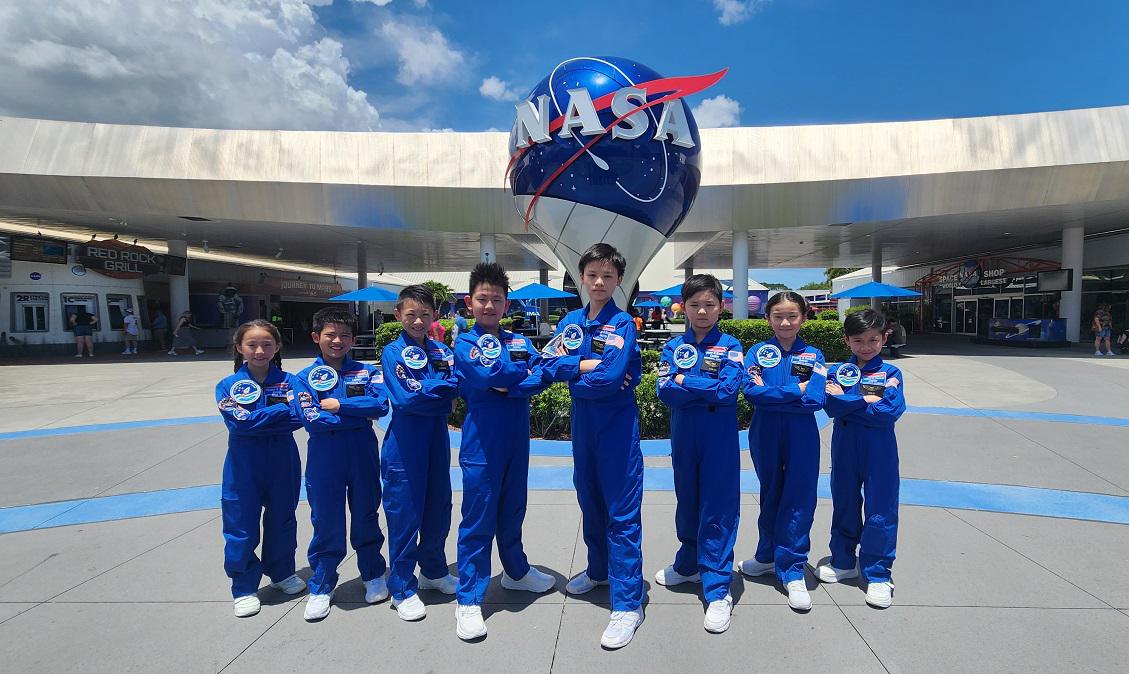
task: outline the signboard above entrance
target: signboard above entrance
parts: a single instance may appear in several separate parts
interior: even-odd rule
[[[138,278],[150,274],[170,273],[176,275],[183,275],[184,269],[183,258],[158,254],[142,246],[128,244],[115,240],[89,242],[76,245],[75,259],[88,269],[110,277],[122,279]]]
[[[915,284],[919,289],[924,287],[973,289],[1009,285],[1015,277],[1032,275],[1038,272],[1059,269],[1060,263],[1048,260],[1017,257],[987,257],[960,261],[934,269],[931,273],[917,280]]]

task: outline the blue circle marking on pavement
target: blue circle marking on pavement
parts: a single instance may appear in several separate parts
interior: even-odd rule
[[[1129,497],[1031,487],[915,479],[902,479],[899,503],[906,505],[947,508],[1083,520],[1129,525]],[[0,509],[0,533],[7,533],[203,510],[218,509],[220,501],[220,485],[208,485],[4,508]],[[529,473],[529,489],[534,490],[573,490],[572,466],[531,466]],[[673,491],[673,468],[648,466],[644,470],[644,491]],[[760,490],[754,471],[744,469],[741,473],[741,492],[755,494]],[[818,484],[818,497],[830,499],[829,475],[821,474]],[[462,489],[461,470],[454,466],[451,470],[452,487],[457,491]],[[305,499],[304,487],[301,498]]]

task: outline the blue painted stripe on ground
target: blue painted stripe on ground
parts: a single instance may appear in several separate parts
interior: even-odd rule
[[[906,412],[920,414],[971,417],[980,417],[1042,421],[1060,423],[1107,426],[1129,427],[1129,419],[1121,418],[1097,416],[1006,410],[995,409],[910,406]]]
[[[102,432],[140,428],[147,428],[206,423],[213,422],[219,424],[223,421],[217,415],[121,422],[52,428],[46,428],[7,432],[0,432],[0,440],[6,440],[30,438],[72,435],[95,432]]]
[[[1014,419],[1103,426],[1129,427],[1129,418],[990,409],[919,406],[909,406],[906,412],[914,414]],[[72,435],[85,433],[207,423],[223,423],[217,415],[134,421],[0,432],[0,441],[7,440]],[[571,456],[571,441],[533,439],[531,443],[531,456]],[[644,456],[670,456],[670,439],[655,439],[641,441]],[[826,427],[832,421],[822,409],[815,413],[819,429]],[[450,431],[452,447],[458,447],[461,440],[461,432]],[[376,421],[382,430],[387,430],[387,417]]]
[[[1084,520],[1129,525],[1129,497],[1031,487],[914,479],[902,479],[899,499],[902,504]],[[220,485],[200,486],[13,507],[0,509],[0,533],[6,533],[219,508]],[[531,490],[573,490],[572,466],[532,466],[528,483]],[[645,467],[644,489],[650,491],[673,491],[673,470],[669,467]],[[741,473],[741,492],[755,494],[760,490],[754,471],[744,469]],[[822,474],[818,482],[818,497],[830,499],[829,475]],[[459,491],[463,488],[460,468],[452,467],[450,471],[453,489]]]

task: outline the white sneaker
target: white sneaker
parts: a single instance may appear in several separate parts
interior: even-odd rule
[[[701,583],[700,573],[695,573],[689,576],[685,576],[680,574],[674,569],[673,564],[667,567],[658,571],[655,576],[655,580],[659,585],[668,586],[673,586],[688,583]]]
[[[1099,350],[1097,351],[1095,351],[1094,354],[1096,356],[1100,356],[1104,354]]]
[[[893,582],[872,582],[868,584],[865,599],[867,604],[877,608],[887,608],[891,606],[894,587]]]
[[[725,598],[710,602],[707,608],[704,620],[704,626],[705,630],[711,633],[723,633],[729,629],[731,621],[732,596],[728,594]]]
[[[292,575],[282,581],[270,583],[270,587],[280,590],[285,594],[290,595],[295,595],[306,589],[306,583],[298,575]]]
[[[461,640],[468,641],[483,637],[488,633],[483,619],[480,606],[457,604],[456,609],[456,634]]]
[[[389,592],[386,581],[385,576],[382,576],[363,582],[365,589],[365,601],[370,604],[375,604],[389,597]]]
[[[331,604],[332,594],[310,594],[304,611],[304,619],[307,621],[315,621],[323,619],[329,614]]]
[[[635,632],[644,619],[642,608],[631,611],[612,611],[610,621],[601,638],[601,645],[608,649],[617,649],[627,645],[632,639]]]
[[[528,572],[521,579],[515,580],[510,577],[503,571],[501,580],[501,584],[505,589],[525,591],[536,593],[542,593],[547,592],[553,589],[555,585],[555,579],[551,576],[540,571],[530,565]]]
[[[392,599],[392,606],[396,608],[398,615],[402,620],[409,621],[418,621],[426,616],[426,607],[416,593],[402,600]]]
[[[774,572],[775,568],[774,562],[761,563],[754,558],[740,561],[739,566],[740,572],[747,576],[754,577],[768,574]]]
[[[235,617],[247,617],[252,616],[260,612],[261,606],[260,601],[256,595],[252,594],[239,597],[234,599],[233,604]]]
[[[837,583],[846,580],[859,577],[859,571],[857,565],[850,569],[841,569],[834,567],[829,563],[819,565],[816,570],[816,574],[820,581],[826,583]]]
[[[204,350],[197,348],[195,350],[195,354],[198,355],[203,354],[204,352]]]
[[[122,352],[121,351],[121,355],[130,355],[132,352],[128,349],[127,349]]]
[[[167,355],[172,356],[176,356],[178,355],[176,351],[174,350],[169,350],[167,353]]]
[[[458,582],[458,578],[450,574],[438,579],[431,579],[427,578],[421,573],[419,577],[418,584],[419,589],[428,590],[434,590],[448,595],[452,595],[456,593]]]
[[[584,594],[594,589],[598,586],[607,585],[608,580],[598,581],[594,581],[590,579],[585,571],[569,581],[565,589],[568,594],[577,595]]]
[[[82,353],[77,353],[79,354],[75,354],[76,359],[77,358],[81,358],[84,357]]]
[[[1103,354],[1106,356],[1113,356],[1114,354],[1114,352],[1110,351]]]
[[[786,585],[789,606],[795,610],[800,611],[809,611],[812,607],[811,597],[806,587],[805,581],[801,579],[789,582]]]

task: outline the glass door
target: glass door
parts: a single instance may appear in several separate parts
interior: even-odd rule
[[[957,334],[975,335],[977,324],[977,299],[956,300],[956,311],[955,326]]]

